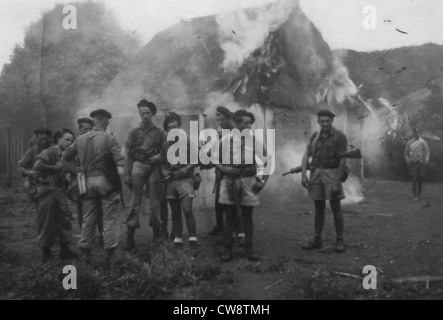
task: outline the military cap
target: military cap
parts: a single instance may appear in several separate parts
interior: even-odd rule
[[[221,114],[227,118],[232,119],[233,115],[233,114],[230,110],[223,106],[219,106],[218,108],[217,106],[216,113],[217,113]]]
[[[157,108],[156,105],[152,102],[149,101],[145,99],[142,99],[137,105],[138,109],[139,108],[144,106],[150,108],[151,111],[154,116],[157,112]]]
[[[334,118],[335,116],[335,114],[329,110],[323,109],[325,110],[321,110],[317,112],[317,116],[320,117],[327,117]]]
[[[238,122],[245,116],[250,117],[253,124],[255,121],[255,117],[253,113],[241,109],[241,110],[236,111],[233,116],[234,122]]]
[[[41,128],[39,128],[34,130],[34,134],[36,135],[41,134],[45,134],[49,136],[52,136],[52,131],[49,129],[45,127]]]
[[[421,131],[419,127],[415,127],[413,130],[414,134],[415,132],[420,133],[421,133]]]
[[[93,120],[89,118],[81,118],[77,120],[77,124],[79,125],[83,123],[87,123],[92,125],[93,127],[94,123]]]
[[[112,114],[107,111],[103,109],[99,109],[92,112],[91,111],[90,117],[93,118],[97,116],[101,116],[107,118],[108,120],[112,118]]]

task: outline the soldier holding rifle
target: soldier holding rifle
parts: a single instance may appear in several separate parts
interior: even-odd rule
[[[326,199],[330,202],[331,208],[333,212],[336,234],[335,252],[340,253],[345,251],[343,239],[344,220],[341,209],[341,200],[345,198],[342,185],[342,178],[345,172],[347,147],[347,139],[344,133],[334,128],[332,125],[335,115],[329,110],[322,110],[317,113],[318,119],[318,123],[321,128],[320,132],[316,132],[311,138],[303,157],[302,168],[302,184],[308,191],[309,197],[314,201],[315,209],[315,234],[313,239],[303,246],[303,249],[308,250],[318,249],[322,247],[322,241],[321,236],[325,219]],[[312,156],[312,167],[309,180],[307,176],[308,162]]]

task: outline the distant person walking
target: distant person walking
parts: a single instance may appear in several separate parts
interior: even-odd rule
[[[414,201],[418,201],[421,197],[422,189],[423,178],[425,173],[426,167],[429,163],[430,155],[430,151],[429,147],[427,143],[421,136],[421,131],[418,127],[413,129],[413,138],[407,142],[405,150],[405,158],[409,168],[409,174],[412,178],[412,182]]]

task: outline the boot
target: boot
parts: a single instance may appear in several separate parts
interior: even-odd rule
[[[53,257],[51,250],[48,248],[42,248],[42,263],[46,263],[50,261]]]
[[[302,247],[303,250],[307,250],[320,249],[322,246],[322,242],[321,237],[317,237],[317,236],[310,240],[304,245]]]
[[[127,234],[125,250],[127,251],[131,251],[135,249],[135,245],[134,238],[135,228],[131,227],[127,227]]]
[[[81,252],[81,256],[84,263],[89,264],[91,263],[91,249],[85,248],[80,248]]]
[[[245,248],[245,257],[250,261],[254,262],[259,261],[259,258],[257,254],[253,251],[252,247],[249,246]]]
[[[232,260],[232,247],[230,247],[226,246],[223,254],[221,258],[221,262],[225,262],[224,263],[231,261],[229,260]]]
[[[341,253],[345,252],[345,248],[343,238],[337,238],[336,241],[334,251],[337,253]]]
[[[71,251],[68,245],[67,244],[65,245],[61,245],[60,256],[59,254],[60,260],[68,260],[77,259],[78,257],[78,255]]]

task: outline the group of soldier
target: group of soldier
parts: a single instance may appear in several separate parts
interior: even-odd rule
[[[35,144],[28,150],[19,164],[25,179],[24,188],[34,203],[37,211],[38,239],[44,263],[52,258],[51,249],[57,241],[60,245],[60,259],[73,259],[78,257],[69,247],[71,227],[69,200],[76,202],[78,219],[81,233],[78,245],[82,259],[89,264],[91,260],[91,251],[94,245],[96,227],[105,251],[105,260],[112,261],[119,238],[118,213],[121,200],[121,180],[125,181],[131,192],[131,204],[126,217],[126,250],[130,252],[137,248],[133,237],[140,224],[143,196],[147,195],[149,202],[149,224],[152,229],[154,241],[171,238],[175,247],[184,247],[182,213],[184,214],[188,235],[187,245],[195,249],[198,243],[193,201],[201,179],[196,169],[206,169],[215,168],[215,226],[208,235],[223,235],[224,250],[221,259],[222,263],[231,261],[234,242],[244,248],[245,257],[252,262],[260,259],[253,249],[253,208],[259,205],[259,195],[270,175],[258,175],[260,162],[246,163],[243,157],[240,165],[222,162],[209,166],[197,165],[190,162],[173,164],[168,159],[168,150],[175,141],[168,141],[167,133],[175,129],[180,129],[182,124],[181,116],[173,112],[166,114],[162,128],[156,127],[152,121],[157,112],[155,104],[145,99],[136,104],[142,122],[139,127],[130,130],[126,138],[123,152],[114,135],[106,132],[112,115],[108,111],[101,109],[92,112],[89,118],[78,119],[78,136],[68,129],[64,129],[54,134],[47,128],[37,129],[34,133]],[[334,114],[328,110],[322,110],[317,113],[320,130],[312,135],[303,158],[302,169],[302,182],[315,206],[315,236],[302,247],[306,250],[322,248],[321,236],[325,218],[326,201],[330,201],[337,236],[334,250],[339,253],[345,251],[343,236],[344,223],[341,208],[341,201],[344,197],[342,182],[346,164],[347,140],[345,134],[333,127]],[[251,128],[255,120],[254,115],[244,110],[233,112],[222,106],[216,109],[216,117],[220,129],[237,129],[241,132]],[[411,163],[417,159],[408,157],[409,153],[425,145],[421,142],[409,145],[406,159]],[[172,219],[172,232],[168,234],[168,217],[169,207]],[[421,192],[421,180],[414,184],[414,193]],[[232,139],[230,135],[222,137],[219,129],[221,139]],[[416,166],[415,171],[423,169]],[[307,170],[311,171],[308,179]],[[231,155],[236,151],[230,149]],[[188,140],[189,144],[196,142]]]

